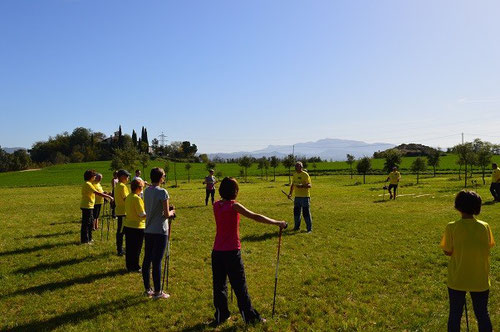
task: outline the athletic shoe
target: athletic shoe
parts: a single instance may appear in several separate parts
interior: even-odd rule
[[[166,299],[170,297],[170,295],[166,293],[164,293],[163,291],[157,294],[155,292],[153,295],[154,300],[155,299]]]
[[[146,297],[151,298],[152,298],[154,294],[154,291],[151,289],[147,290],[142,294]]]
[[[128,270],[126,270],[130,273],[142,273],[142,269],[140,267],[139,269],[133,270],[134,269]]]
[[[307,235],[308,234],[312,233],[312,230],[308,230],[310,231],[307,231]]]
[[[265,323],[268,321],[264,318],[257,318],[259,319],[254,319],[247,322],[246,324],[250,324],[252,325],[260,323]]]
[[[117,255],[120,256],[124,256],[124,252],[118,252]]]

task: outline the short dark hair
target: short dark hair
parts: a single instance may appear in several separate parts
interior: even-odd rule
[[[161,168],[158,167],[151,169],[150,176],[152,182],[156,183],[160,182],[161,179],[165,174],[164,170]]]
[[[94,177],[96,175],[96,171],[94,170],[86,170],[84,173],[84,180],[87,181],[91,180],[93,176]]]
[[[492,167],[498,168],[496,167],[498,167],[497,163],[492,163]]]
[[[455,207],[458,211],[469,214],[474,215],[479,215],[481,210],[482,202],[480,195],[473,191],[462,190],[456,195],[455,202]]]
[[[219,187],[219,193],[222,198],[228,200],[232,200],[236,199],[237,195],[238,195],[239,187],[238,183],[236,179],[231,177],[225,177],[222,181]]]
[[[143,181],[136,179],[131,182],[131,188],[132,192],[135,192],[140,186],[144,186],[144,185]]]

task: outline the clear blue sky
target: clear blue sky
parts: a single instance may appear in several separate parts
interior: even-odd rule
[[[500,1],[371,1],[268,1],[180,1],[2,0],[0,4],[0,110],[2,118],[0,145],[30,147],[32,143],[80,126],[111,134],[121,123],[124,133],[147,126],[150,139],[164,131],[169,140],[189,140],[197,144],[201,152],[222,152],[259,149],[270,144],[289,144],[326,138],[340,138],[389,143],[416,142],[443,147],[459,143],[461,131],[469,138],[478,137],[500,143]]]

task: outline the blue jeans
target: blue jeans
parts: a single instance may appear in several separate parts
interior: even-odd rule
[[[304,218],[306,225],[307,231],[312,231],[312,220],[310,210],[310,197],[295,197],[294,204],[294,217],[295,229],[299,229],[300,228],[301,218],[301,211]]]
[[[470,292],[472,300],[473,308],[478,324],[478,332],[492,332],[492,326],[487,307],[488,306],[489,290],[481,292]],[[464,306],[466,299],[466,291],[460,291],[448,288],[449,298],[449,305],[450,307],[448,323],[448,331],[453,332],[460,331],[460,325]]]
[[[151,288],[150,283],[150,278],[151,264],[152,266],[152,273],[154,286],[154,290],[158,293],[161,289],[161,275],[162,261],[165,251],[167,244],[167,235],[159,234],[155,234],[145,233],[145,251],[144,258],[142,266],[142,272],[144,284],[146,291]]]

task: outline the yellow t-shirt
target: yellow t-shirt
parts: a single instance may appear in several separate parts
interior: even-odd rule
[[[389,172],[389,180],[390,184],[398,184],[401,177],[401,175],[399,171],[394,172],[393,170],[390,174]]]
[[[474,219],[462,219],[454,222],[450,222],[447,226],[443,237],[440,246],[445,251],[452,252],[448,266],[448,287],[455,290],[466,291],[480,292],[488,290],[490,286],[489,274],[490,268],[490,248],[494,246],[495,242],[489,225],[485,222]]]
[[[299,172],[301,173],[294,172],[293,174],[293,178],[292,183],[294,186],[295,197],[310,197],[310,188],[305,187],[301,188],[297,187],[298,184],[302,184],[302,185],[311,183],[311,179],[309,175],[304,171]]]
[[[146,221],[144,202],[141,197],[136,194],[132,193],[127,196],[125,202],[126,216],[123,222],[123,226],[140,229],[145,229]],[[145,216],[141,217],[142,213]]]
[[[93,193],[97,190],[95,188],[91,182],[88,181],[83,184],[81,192],[82,194],[80,208],[87,209],[93,209],[95,200],[95,193]]]
[[[500,183],[500,168],[496,168],[498,169],[493,170],[492,177],[492,183]]]
[[[97,195],[95,197],[95,204],[103,204],[104,202],[104,197]],[[95,190],[101,193],[105,192],[104,191],[101,185],[101,183],[94,183]]]
[[[116,205],[115,212],[117,216],[121,216],[126,215],[125,202],[125,200],[129,194],[129,191],[127,186],[123,183],[120,182],[116,185],[114,194],[115,202]]]

